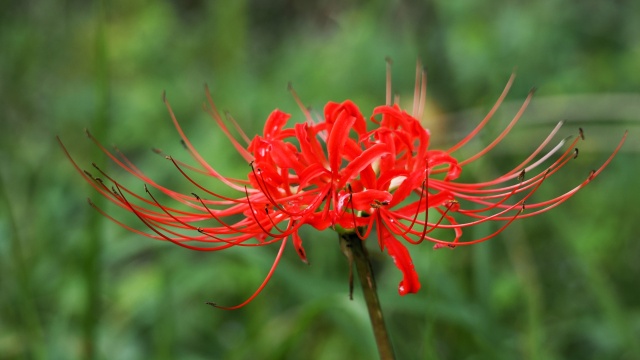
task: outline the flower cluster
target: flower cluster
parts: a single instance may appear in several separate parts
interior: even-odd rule
[[[104,215],[126,229],[154,239],[166,240],[186,248],[202,251],[215,251],[237,246],[262,246],[280,242],[280,249],[272,267],[262,284],[248,300],[229,309],[241,307],[253,299],[269,281],[289,240],[302,260],[307,261],[300,234],[302,225],[309,225],[318,230],[333,229],[339,232],[354,232],[363,240],[375,233],[381,250],[386,250],[404,275],[398,289],[401,295],[418,292],[420,285],[413,263],[405,244],[419,244],[426,240],[433,243],[435,248],[474,244],[494,237],[516,219],[532,216],[548,210],[567,200],[599,174],[619,150],[624,138],[604,164],[571,190],[555,198],[535,202],[531,197],[546,180],[577,156],[577,144],[584,136],[561,140],[556,146],[548,146],[562,124],[557,125],[535,151],[519,165],[497,178],[479,183],[465,183],[458,180],[465,166],[482,157],[506,136],[519,119],[531,98],[530,94],[514,118],[493,142],[469,158],[461,159],[455,156],[488,122],[505,97],[513,81],[513,75],[492,109],[470,134],[449,149],[439,150],[430,148],[430,133],[420,122],[425,103],[426,74],[418,67],[414,105],[410,114],[391,101],[390,74],[387,80],[387,104],[376,108],[367,120],[353,101],[329,102],[324,108],[323,115],[314,117],[291,90],[304,115],[304,121],[289,125],[290,115],[278,110],[273,111],[265,122],[263,134],[249,138],[232,118],[220,116],[207,88],[208,111],[242,158],[247,161],[247,179],[235,179],[220,174],[200,155],[183,131],[166,99],[165,103],[176,128],[196,164],[192,165],[167,156],[181,174],[197,188],[196,193],[184,194],[162,186],[148,177],[117,149],[110,151],[87,132],[90,138],[119,166],[145,183],[146,194],[137,194],[94,165],[101,175],[95,176],[72,161],[79,173],[102,195],[139,218],[150,231],[141,231],[127,225],[96,207]],[[463,239],[464,228],[489,221],[499,223],[495,232],[482,238]],[[451,230],[451,238],[443,239],[432,236],[433,229]],[[222,185],[236,192],[238,196],[225,196],[212,185]],[[171,206],[157,200],[157,193],[172,198],[176,203]],[[196,180],[194,174],[209,176],[209,187]]]

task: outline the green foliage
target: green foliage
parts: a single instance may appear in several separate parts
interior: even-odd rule
[[[83,167],[91,168],[91,162],[114,169],[82,134],[85,127],[106,144],[115,143],[154,179],[187,192],[194,191],[167,161],[148,150],[154,146],[177,157],[186,155],[160,99],[164,90],[186,132],[201,152],[221,173],[242,177],[250,170],[241,166],[221,133],[201,109],[207,82],[219,107],[230,111],[249,135],[258,131],[271,110],[279,108],[303,118],[285,87],[289,81],[315,112],[327,101],[353,99],[366,114],[384,101],[385,55],[394,59],[394,89],[404,100],[412,97],[415,60],[420,57],[429,70],[430,114],[435,143],[449,144],[478,122],[496,99],[514,66],[519,75],[508,101],[481,139],[496,135],[531,86],[539,88],[531,108],[507,142],[480,163],[468,179],[488,179],[525,157],[558,120],[568,119],[562,137],[584,127],[588,140],[577,161],[545,184],[537,195],[541,199],[568,191],[606,158],[626,128],[631,131],[626,145],[604,174],[571,200],[547,214],[517,222],[504,234],[480,246],[434,251],[427,245],[410,248],[424,287],[419,294],[400,297],[396,292],[399,274],[388,257],[369,244],[378,276],[380,295],[399,359],[640,359],[639,222],[638,118],[640,113],[640,45],[637,34],[640,6],[638,1],[607,2],[543,0],[535,2],[405,1],[232,2],[178,1],[53,2],[44,0],[0,4],[0,300],[0,359],[256,359],[296,359],[375,358],[375,347],[361,293],[348,301],[347,268],[334,233],[305,229],[303,240],[311,265],[304,265],[289,248],[268,287],[254,302],[239,311],[222,311],[203,304],[209,300],[229,306],[241,302],[259,285],[270,266],[278,248],[246,248],[214,253],[196,253],[129,233],[92,211],[83,198],[99,198],[77,175],[54,140],[59,135]],[[137,181],[115,169],[118,178],[136,188]],[[492,232],[491,227],[468,230],[469,236]]]

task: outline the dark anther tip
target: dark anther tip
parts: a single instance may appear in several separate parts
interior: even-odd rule
[[[523,169],[518,176],[518,180],[521,181],[523,181],[525,177],[526,172],[525,169]]]

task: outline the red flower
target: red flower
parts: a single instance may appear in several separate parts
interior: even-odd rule
[[[62,147],[77,170],[97,191],[117,205],[137,216],[150,231],[141,231],[128,226],[91,204],[104,215],[126,229],[151,238],[170,241],[180,246],[199,251],[214,251],[236,246],[261,246],[280,242],[280,250],[265,280],[248,300],[229,309],[245,306],[262,290],[273,274],[290,237],[301,260],[307,261],[299,230],[305,223],[321,231],[330,227],[341,232],[355,232],[364,240],[375,230],[380,248],[387,251],[403,274],[399,289],[401,295],[418,292],[420,283],[405,243],[419,244],[425,240],[435,243],[434,248],[474,244],[494,237],[516,219],[535,215],[550,209],[565,201],[599,174],[621,148],[624,138],[602,166],[569,192],[552,199],[536,202],[530,198],[542,184],[577,155],[576,144],[584,138],[576,137],[567,148],[564,140],[543,154],[546,147],[560,128],[560,123],[533,153],[518,166],[496,179],[474,184],[457,181],[465,166],[483,156],[505,137],[518,120],[531,98],[531,94],[505,130],[487,147],[469,158],[461,160],[452,156],[485,126],[506,95],[513,80],[512,76],[492,110],[469,135],[447,150],[436,150],[429,148],[430,134],[419,122],[424,107],[426,82],[424,73],[418,71],[414,107],[411,115],[390,101],[390,79],[387,88],[387,104],[374,109],[369,130],[365,118],[352,101],[326,104],[322,119],[314,119],[292,91],[305,116],[305,121],[287,127],[290,115],[275,109],[266,120],[263,133],[250,140],[232,118],[222,119],[207,89],[208,111],[248,165],[248,179],[231,178],[218,173],[197,151],[182,130],[167,100],[165,103],[175,126],[196,164],[191,165],[168,156],[179,172],[197,188],[199,193],[183,194],[162,186],[148,177],[118,150],[109,151],[87,132],[90,138],[118,165],[145,183],[145,196],[132,191],[94,165],[101,176],[95,176],[79,167]],[[462,240],[463,228],[493,220],[501,224],[493,234],[478,239]],[[195,180],[195,174],[209,176],[212,184],[222,185],[236,192],[237,196],[227,196]],[[451,239],[438,239],[430,234],[435,229],[449,229],[454,233]],[[159,193],[174,200],[174,206],[156,199]],[[233,136],[229,123],[239,135]]]

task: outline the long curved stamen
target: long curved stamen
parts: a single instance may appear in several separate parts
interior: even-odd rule
[[[309,111],[309,109],[303,104],[298,95],[294,89],[292,84],[293,83],[289,82],[287,88],[287,89],[291,94],[293,96],[294,100],[304,115],[306,119],[306,122],[310,124],[315,124],[315,122]]]
[[[514,187],[509,193],[504,195],[501,199],[494,203],[487,204],[484,208],[476,209],[470,209],[468,210],[460,209],[456,212],[466,215],[477,213],[483,213],[493,209],[498,208],[513,196],[519,192],[524,191],[519,187]],[[522,170],[518,177],[519,183],[521,186],[524,182],[525,170]]]
[[[125,205],[122,198],[119,194],[123,191],[127,193],[139,200],[149,205],[153,205],[153,203],[147,199],[130,190],[126,187],[121,184],[111,177],[105,172],[98,167],[95,163],[92,163],[93,167],[97,170],[107,179],[117,187],[119,191],[115,190],[115,188],[112,188],[111,191],[106,191],[108,190],[102,180],[97,180],[101,185],[104,189],[106,193],[103,194],[115,204],[126,209],[129,207]],[[147,208],[136,205],[132,205],[139,209],[138,210],[143,212],[149,215],[159,215],[160,213],[155,212]],[[105,195],[109,192],[109,197]],[[115,202],[113,195],[117,200]]]
[[[422,78],[421,74],[422,72],[422,68],[420,60],[417,60],[416,65],[416,69],[414,87],[414,94],[413,105],[412,116],[417,119],[421,119],[421,113],[419,112],[422,95],[421,88],[423,84],[420,83]]]
[[[485,187],[489,185],[494,185],[498,182],[489,182],[472,184],[456,182],[457,183],[447,182],[443,182],[434,178],[434,188],[442,190],[446,189],[453,192],[457,196],[465,198],[465,193],[484,194],[499,193],[492,196],[488,196],[485,198],[496,198],[502,196],[501,192],[508,191],[516,187],[520,187],[519,191],[523,191],[529,188],[541,177],[545,174],[552,175],[564,166],[572,157],[573,152],[572,149],[581,138],[576,138],[558,158],[546,170],[525,181],[521,184],[517,184],[494,189],[486,189]],[[557,152],[564,143],[562,142],[543,157],[546,160],[552,154]],[[532,166],[528,166],[524,169],[527,173]],[[480,197],[473,195],[474,199],[479,199]],[[512,175],[508,178],[516,177]],[[537,161],[535,166],[539,165]]]
[[[153,235],[139,230],[127,225],[116,219],[103,210],[94,203],[89,199],[87,199],[89,205],[103,216],[126,230],[136,234],[140,235],[157,240],[165,240],[164,237]]]
[[[129,160],[127,156],[123,153],[115,146],[113,146],[116,153],[127,165],[127,170],[142,180],[148,183],[154,187],[166,193],[169,190],[159,185],[145,175],[143,171],[142,171]],[[174,162],[193,171],[204,175],[213,177],[210,173],[206,171],[184,163],[176,160],[172,157],[168,155],[164,155],[165,159],[171,158]],[[228,181],[242,185],[247,184],[248,181],[225,177]],[[151,149],[156,153],[160,155],[161,151],[157,149]],[[176,191],[172,193],[177,194]],[[219,180],[216,176],[215,178]]]
[[[272,205],[280,210],[290,216],[298,216],[288,212],[283,206],[279,204],[271,194],[268,188],[261,169],[259,167],[256,172],[253,161],[250,165],[254,176],[259,187],[259,189],[262,193]]]
[[[421,85],[419,103],[418,109],[417,118],[420,122],[423,119],[425,106],[426,105],[427,83],[427,71],[425,68],[421,67]]]
[[[226,111],[224,111],[224,115],[227,120],[232,123],[232,124],[243,140],[247,147],[251,142],[251,141],[247,135],[243,130],[235,119],[230,112]]]
[[[169,237],[157,230],[156,226],[152,226],[145,217],[136,210],[134,206],[131,205],[122,192],[117,184],[115,185],[118,192],[119,192],[123,200],[127,205],[132,213],[133,213],[151,230],[166,240],[169,241],[178,246],[193,250],[202,251],[214,251],[219,249],[217,248],[211,248],[195,246],[190,245]],[[221,248],[227,247],[231,245],[226,245]]]
[[[501,216],[526,203],[524,202],[535,193],[547,177],[546,175],[538,181],[535,187],[528,192],[528,194],[516,203],[505,208],[501,211],[488,216],[476,216],[473,214],[464,214],[470,217],[479,219],[474,221],[452,225],[442,224],[440,222],[436,224],[423,224],[426,226],[428,225],[434,227],[446,229],[455,229],[473,226],[488,221],[504,221],[511,220],[511,218],[506,218]],[[449,203],[446,210],[440,210],[442,215],[445,216],[453,203]],[[412,232],[410,233],[418,235],[417,233]]]
[[[181,220],[171,213],[166,207],[161,204],[160,203],[150,191],[147,186],[148,185],[144,184],[144,189],[146,193],[150,196],[152,200],[158,208],[159,208],[168,216],[176,222],[182,225],[186,229],[197,230],[197,227],[194,226]],[[222,239],[217,239],[220,240]]]
[[[210,108],[205,108],[205,112],[206,110],[216,122],[225,135],[229,139],[236,150],[247,162],[253,160],[253,155],[232,136],[228,128],[219,113],[211,96],[208,85],[205,84],[205,94]],[[182,131],[179,127],[167,100],[163,93],[163,100],[169,111],[176,127],[177,127],[180,134],[183,135]],[[247,136],[234,121],[232,121],[242,137],[248,144],[249,140]],[[189,149],[193,153],[194,149],[190,144],[185,137],[183,137]]]
[[[497,110],[504,100],[510,89],[515,79],[515,72],[510,77],[501,94],[498,99],[494,105],[490,110],[482,121],[466,136],[455,145],[446,150],[447,153],[452,153],[459,149],[466,144],[470,140],[477,135],[477,134],[486,124],[493,116]]]
[[[135,175],[137,178],[158,188],[162,188],[150,179],[145,176],[138,170],[130,168],[127,164],[122,162],[102,145],[89,131],[85,129],[86,135],[100,148],[102,152],[106,155],[119,166],[131,173]],[[109,181],[116,182],[101,170],[97,166],[94,162],[92,165],[97,169],[105,176],[109,178]],[[141,200],[143,199],[132,192],[128,192],[137,197]],[[182,194],[175,193],[178,197]]]
[[[233,306],[224,306],[211,302],[207,302],[206,304],[213,306],[217,308],[228,310],[234,310],[243,307],[249,303],[258,296],[267,284],[271,278],[274,273],[277,266],[280,260],[287,242],[285,238],[280,242],[282,243],[271,268],[261,285],[258,288],[249,298],[240,304]]]
[[[266,181],[262,174],[262,170],[258,167],[257,174],[252,162],[250,164],[255,178],[261,192],[272,205],[277,208],[284,213],[291,217],[303,217],[313,212],[318,207],[313,205],[319,205],[318,198],[321,202],[322,194],[323,193],[319,193],[315,198],[310,204],[310,205],[303,210],[299,212],[292,212],[285,208],[279,203],[274,198],[267,187]]]
[[[249,205],[250,211],[254,220],[256,225],[262,229],[263,233],[269,236],[276,238],[284,238],[290,235],[300,227],[304,223],[296,224],[292,224],[291,220],[286,229],[279,234],[272,233],[271,231],[264,227],[259,218],[257,218],[256,211],[251,201],[247,192],[246,196],[248,205]]]
[[[453,200],[451,202],[447,203],[446,208],[442,214],[441,212],[441,216],[440,218],[435,224],[431,226],[431,229],[427,230],[428,226],[428,222],[425,222],[425,226],[423,228],[422,233],[420,237],[419,243],[423,241],[426,235],[435,229],[438,228],[441,223],[453,206],[455,204],[457,204],[457,201]]]
[[[274,221],[269,212],[269,209],[267,204],[265,207],[265,212],[273,227],[274,228],[282,233],[284,232],[284,231],[280,229]]]
[[[465,160],[459,161],[459,166],[463,166],[476,160],[484,155],[492,149],[508,134],[518,121],[520,119],[531,100],[535,90],[531,90],[528,95],[524,102],[521,106],[519,110],[511,121],[503,131],[499,134],[497,138],[486,147],[471,157]]]
[[[166,159],[171,159],[182,168],[185,168],[197,173],[211,177],[215,178],[207,171],[186,163],[175,158],[165,153],[162,150],[155,148],[150,149],[156,154],[161,156]],[[226,177],[228,180],[238,184],[240,186],[247,185],[251,183],[247,180],[235,178]],[[131,163],[132,167],[134,165]]]
[[[227,239],[217,236],[212,233],[201,227],[197,227],[183,221],[176,217],[167,210],[164,206],[160,204],[157,200],[151,193],[145,185],[145,190],[157,205],[159,207],[169,216],[174,220],[182,225],[186,228],[197,231],[201,233],[218,242],[223,242],[232,245],[239,245],[239,239]],[[240,233],[245,233],[255,235],[254,233],[243,231],[240,229],[234,229],[227,225],[233,232]],[[226,225],[225,223],[219,221],[221,224]]]
[[[423,195],[426,193],[427,189],[428,175],[422,183],[422,189],[420,192],[420,197],[416,203],[418,204],[417,208],[414,214],[414,216],[409,225],[405,233],[405,234],[412,230],[417,220],[418,216],[418,215],[421,211],[420,210],[420,205],[422,204],[422,200],[425,196]],[[428,221],[428,213],[429,209],[428,202],[428,195],[426,196],[425,207],[425,223],[429,222]]]
[[[392,95],[392,70],[391,72],[392,64],[392,60],[389,56],[385,58],[386,66],[386,90],[385,103],[388,107],[392,105],[391,101]]]
[[[550,133],[536,149],[523,161],[517,166],[510,171],[492,181],[479,183],[479,184],[488,185],[502,182],[514,178],[517,173],[522,170],[529,172],[545,161],[563,147],[566,142],[571,138],[569,137],[561,140],[558,144],[539,159],[535,163],[528,165],[548,144],[563,125],[565,121],[560,121]]]
[[[221,225],[229,230],[233,232],[240,232],[249,234],[250,233],[254,233],[254,232],[235,227],[232,226],[226,223],[209,208],[201,197],[194,193],[191,194],[201,203],[201,204],[205,209],[209,215]]]
[[[181,167],[174,159],[172,156],[167,156],[166,159],[170,160],[182,175],[190,182],[194,185],[208,194],[219,198],[223,200],[235,202],[241,202],[237,199],[236,199],[221,195],[210,190],[206,188],[191,178]],[[246,185],[243,187],[239,187],[233,186],[232,188],[239,191],[242,189],[246,189]]]
[[[410,225],[406,225],[399,221],[395,220],[390,216],[393,214],[385,212],[383,215],[385,222],[388,224],[392,223],[395,226],[391,229],[397,229],[397,231],[391,231],[395,234],[399,235],[412,244],[417,245],[421,243],[429,237],[425,235],[438,228],[444,219],[447,218],[447,214],[455,201],[453,201],[446,206],[446,210],[442,212],[439,220],[434,224],[427,223],[428,215],[427,215],[429,208],[425,209],[425,220],[424,225],[418,240],[411,239],[407,234],[417,234],[413,230],[413,228],[417,222],[416,215]],[[400,220],[408,220],[408,218],[397,217],[393,216]]]
[[[523,201],[520,210],[511,218],[497,230],[493,233],[482,238],[469,241],[461,242],[456,241],[454,246],[461,245],[465,246],[480,243],[495,237],[502,232],[514,221],[520,216],[525,209],[525,204]],[[447,246],[451,246],[454,244],[443,242],[437,242]]]
[[[626,139],[628,131],[625,131],[623,137],[613,152],[601,166],[596,170],[591,171],[587,178],[580,184],[564,194],[548,201],[527,205],[528,208],[535,208],[545,206],[547,206],[534,212],[523,215],[523,217],[530,217],[547,211],[561,204],[577,193],[578,191],[584,187],[600,174],[612,160],[619,151]]]
[[[235,184],[231,183],[227,179],[212,168],[197,151],[188,138],[182,129],[165,95],[163,93],[163,101],[165,104],[170,115],[172,121],[176,130],[179,134],[185,145],[189,151],[196,161],[214,177],[218,179],[227,185],[231,187],[235,188]],[[240,153],[243,157],[247,154]],[[251,158],[246,161],[253,160]]]
[[[262,225],[256,214],[256,210],[254,208],[247,192],[246,194],[247,204],[248,202],[250,212],[255,222],[255,223],[262,231],[265,234],[272,237],[280,238],[281,236],[277,234],[273,234]]]

